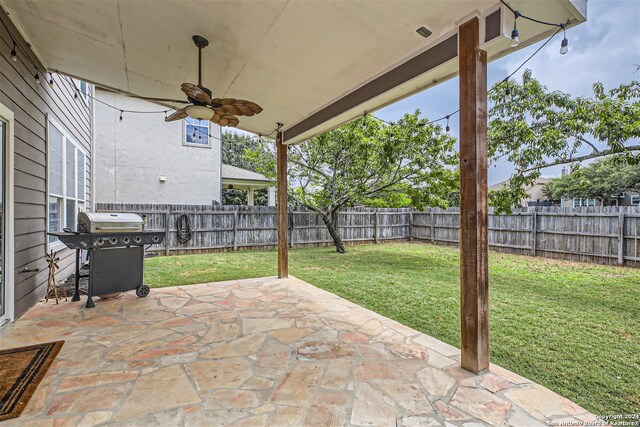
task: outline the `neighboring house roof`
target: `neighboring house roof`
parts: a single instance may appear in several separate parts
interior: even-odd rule
[[[494,190],[498,190],[502,188],[507,185],[508,185],[509,181],[510,180],[506,180],[495,184],[488,187],[489,191]],[[536,185],[546,185],[552,178],[539,177],[536,181],[532,186],[527,187],[527,189],[529,189]]]
[[[543,191],[544,186],[553,178],[549,178],[539,177],[533,185],[524,188],[525,192],[528,194],[528,198],[521,201],[525,204],[530,201],[548,200]],[[505,186],[509,184],[509,180],[506,180],[499,183],[493,185],[489,187],[489,191],[498,190]]]
[[[262,183],[269,183],[270,181],[267,177],[259,173],[226,164],[222,164],[222,180],[244,181],[248,181]]]

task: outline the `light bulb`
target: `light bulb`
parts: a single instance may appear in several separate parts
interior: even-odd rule
[[[512,95],[510,90],[507,86],[506,92],[505,90],[504,100],[507,102],[511,102],[512,100]]]
[[[568,52],[568,39],[565,37],[564,37],[561,43],[560,54],[564,55],[565,54]]]
[[[17,61],[17,57],[16,46],[15,41],[13,44],[13,48],[11,52],[11,58],[14,62]]]
[[[511,35],[511,47],[515,47],[518,46],[519,42],[519,32],[517,28],[514,28]]]
[[[450,126],[447,124],[445,129],[447,134],[450,133]]]
[[[39,74],[37,71],[34,76],[35,80],[35,81],[38,85],[40,82]]]

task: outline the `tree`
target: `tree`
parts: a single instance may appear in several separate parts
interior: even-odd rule
[[[362,204],[379,207],[428,206],[447,207],[451,194],[456,192],[459,186],[458,157],[454,149],[455,139],[443,132],[442,127],[436,124],[429,124],[417,111],[413,114],[407,114],[397,122],[388,124],[367,116],[315,137],[301,144],[290,146],[288,157],[289,195],[290,201],[304,206],[320,215],[335,244],[337,252],[342,253],[346,250],[337,230],[337,213],[340,208]],[[259,164],[258,172],[275,178],[275,154],[272,146],[263,145],[259,149],[244,152],[255,164]]]
[[[490,160],[494,161],[506,157],[516,168],[505,188],[490,193],[490,203],[500,211],[508,211],[526,196],[524,188],[533,184],[540,175],[540,170],[550,166],[577,163],[586,160],[604,157],[614,154],[624,154],[625,158],[638,160],[639,145],[631,141],[640,136],[640,82],[633,81],[608,91],[599,83],[593,84],[593,98],[574,97],[565,93],[550,90],[532,77],[531,70],[526,70],[520,83],[509,80],[495,86],[490,94],[491,107],[489,113],[490,119],[488,131]],[[512,99],[507,101],[507,88],[510,92]],[[586,150],[589,154],[581,154]]]
[[[407,114],[396,123],[386,124],[370,117],[365,117],[313,138],[303,144],[291,146],[289,152],[289,172],[292,182],[291,196],[293,200],[318,213],[326,226],[335,244],[337,252],[344,253],[344,245],[337,231],[337,213],[340,208],[362,203],[380,204],[400,201],[404,204],[419,197],[435,205],[446,206],[449,193],[456,188],[458,173],[452,166],[457,164],[457,157],[453,149],[455,140],[443,132],[439,125],[428,124],[427,119],[419,119],[419,111],[413,114]]]
[[[640,165],[636,163],[629,163],[628,158],[617,156],[611,156],[592,163],[585,167],[573,169],[571,173],[550,181],[543,189],[546,196],[553,200],[558,200],[564,197],[596,198],[608,202],[617,195],[626,192],[640,192]]]
[[[253,154],[258,150],[262,150],[264,143],[261,139],[246,135],[234,132],[226,131],[222,133],[222,163],[256,172],[260,171],[264,166],[259,158]],[[247,205],[247,195],[246,191],[234,189],[222,189],[222,205]],[[260,189],[254,192],[254,201],[257,206],[266,206],[268,203],[268,189]],[[270,172],[270,176],[275,173]]]

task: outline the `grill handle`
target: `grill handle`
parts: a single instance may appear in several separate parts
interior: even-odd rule
[[[140,227],[136,226],[124,227],[120,226],[117,226],[113,227],[96,227],[96,230],[113,230],[120,231],[127,230],[136,231],[140,231]]]

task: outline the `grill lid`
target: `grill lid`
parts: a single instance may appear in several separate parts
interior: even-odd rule
[[[82,232],[97,233],[106,233],[133,232],[142,231],[143,227],[143,220],[139,215],[131,213],[107,213],[85,212],[78,213],[78,231]]]

